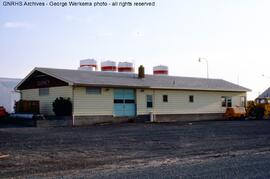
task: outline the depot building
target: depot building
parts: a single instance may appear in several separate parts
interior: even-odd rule
[[[110,61],[101,62],[101,71],[97,71],[97,64],[95,60],[82,60],[79,68],[75,70],[63,69],[41,68],[35,68],[20,82],[16,88],[21,94],[21,99],[39,101],[40,107],[40,113],[49,116],[55,115],[52,109],[52,102],[58,97],[70,98],[72,105],[72,115],[73,125],[81,125],[108,122],[114,122],[133,119],[138,121],[143,120],[154,120],[158,122],[179,121],[210,120],[221,119],[227,107],[240,106],[244,106],[246,102],[246,94],[249,89],[229,82],[221,79],[214,79],[168,76],[168,67],[164,66],[158,66],[154,67],[153,75],[145,75],[142,67],[139,74],[134,73],[133,63],[123,62],[116,66],[116,62]]]

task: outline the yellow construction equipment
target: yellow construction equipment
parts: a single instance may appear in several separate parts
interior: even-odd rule
[[[256,98],[255,101],[249,101],[247,107],[247,115],[250,117],[256,117],[256,119],[269,119],[270,117],[270,98]]]

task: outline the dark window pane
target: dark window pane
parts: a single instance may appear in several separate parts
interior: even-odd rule
[[[131,104],[135,103],[135,100],[125,100],[126,105],[127,104]]]
[[[48,96],[49,94],[49,88],[40,88],[39,91],[39,96]]]
[[[119,104],[123,104],[124,102],[124,100],[120,99],[116,99],[115,98],[114,103]]]
[[[163,95],[163,102],[168,102],[168,95]]]
[[[191,95],[189,97],[189,102],[193,103],[194,101],[194,97],[195,96]]]
[[[147,108],[152,108],[153,107],[153,103],[151,102],[147,102]]]
[[[228,97],[227,100],[227,107],[232,107],[232,101],[231,97]]]
[[[152,95],[146,95],[147,108],[152,108],[153,106],[153,99]]]

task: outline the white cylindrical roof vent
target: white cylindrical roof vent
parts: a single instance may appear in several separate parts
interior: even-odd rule
[[[92,67],[92,71],[94,67],[96,71],[97,69],[97,61],[94,59],[83,59],[85,60],[80,60],[80,68],[83,67]]]
[[[130,62],[119,62],[118,65],[118,72],[127,72],[131,73],[134,72],[134,64]]]
[[[81,66],[83,67],[79,67],[78,70],[89,71],[93,71],[93,67],[91,66]]]
[[[113,72],[117,71],[117,69],[116,62],[114,61],[104,61],[102,62],[101,63],[101,71],[106,71]]]
[[[167,76],[168,74],[168,66],[161,65],[153,67],[153,74],[156,75],[162,75]]]

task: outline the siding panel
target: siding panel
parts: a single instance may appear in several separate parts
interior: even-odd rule
[[[85,116],[104,115],[113,115],[113,89],[106,88],[102,88],[101,94],[100,95],[94,94],[86,94],[86,88],[84,87],[75,87],[74,90],[74,115],[79,116]]]

